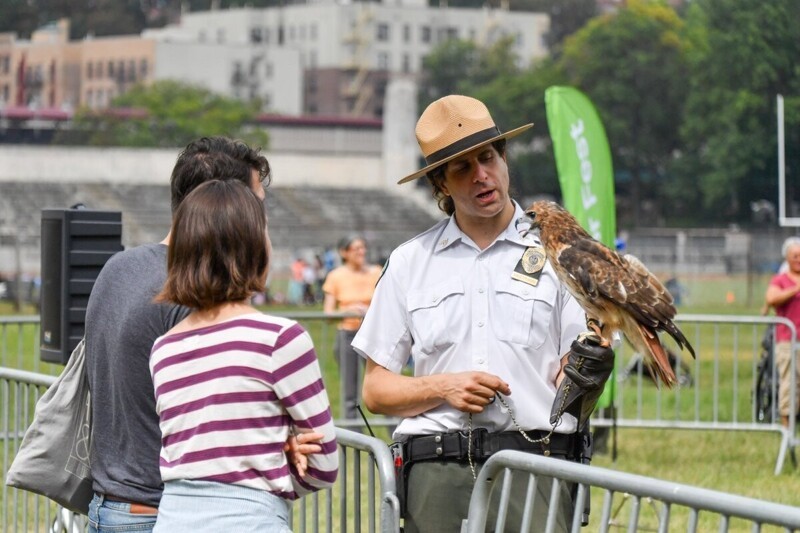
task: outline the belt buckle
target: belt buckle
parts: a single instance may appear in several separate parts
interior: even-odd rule
[[[486,447],[487,443],[487,436],[490,434],[486,428],[478,428],[472,431],[472,457],[476,459],[485,459],[492,452],[487,453]],[[465,457],[468,455],[465,449]]]

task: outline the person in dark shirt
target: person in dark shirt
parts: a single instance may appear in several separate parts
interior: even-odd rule
[[[171,239],[169,235],[160,242],[140,246],[115,254],[100,272],[89,299],[86,317],[86,367],[92,399],[93,432],[90,459],[95,495],[89,507],[89,532],[132,531],[153,531],[163,487],[159,470],[160,432],[148,362],[154,341],[187,316],[190,310],[179,305],[154,303],[153,299],[162,288],[167,275],[167,250]],[[265,157],[242,142],[222,137],[211,137],[194,140],[179,155],[171,176],[171,204],[173,213],[189,193],[201,184],[213,179],[241,181],[263,202],[270,167]]]

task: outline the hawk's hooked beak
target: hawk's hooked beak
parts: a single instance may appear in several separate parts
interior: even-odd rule
[[[523,237],[530,233],[538,234],[538,227],[536,227],[534,223],[534,219],[535,213],[532,211],[527,211],[524,215],[518,218],[515,223],[517,230]]]

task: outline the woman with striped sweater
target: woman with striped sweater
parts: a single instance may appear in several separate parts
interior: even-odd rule
[[[189,306],[194,312],[155,342],[150,361],[162,437],[160,468],[165,485],[155,531],[172,533],[210,531],[287,531],[291,501],[307,493],[331,486],[338,473],[338,456],[330,407],[312,341],[308,333],[295,321],[263,314],[248,304],[251,294],[264,288],[270,249],[262,203],[240,183],[213,181],[196,188],[175,213],[168,256],[168,278],[157,300]]]

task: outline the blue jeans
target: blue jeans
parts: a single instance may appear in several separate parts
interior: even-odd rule
[[[290,502],[268,492],[240,485],[194,480],[175,480],[166,482],[159,509],[159,520],[153,533],[215,533],[219,532],[246,533],[291,533],[288,524],[291,507]]]
[[[104,496],[96,493],[90,503],[88,516],[89,520],[89,533],[147,532],[151,533],[155,524],[157,515],[135,514],[130,513],[131,504],[106,500]]]

